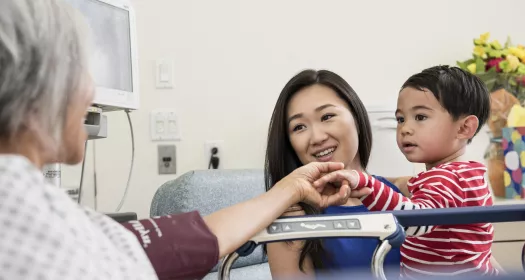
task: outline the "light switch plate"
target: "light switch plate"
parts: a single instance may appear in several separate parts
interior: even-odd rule
[[[167,59],[160,59],[155,62],[155,73],[156,87],[159,89],[169,89],[173,88],[173,63],[171,60]]]
[[[180,125],[178,116],[174,109],[156,109],[151,111],[150,116],[150,132],[152,141],[177,141],[181,140]]]
[[[174,145],[158,145],[158,173],[161,174],[176,174],[176,146]]]

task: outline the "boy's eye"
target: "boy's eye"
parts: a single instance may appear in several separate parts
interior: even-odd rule
[[[304,128],[305,128],[305,126],[301,124],[294,126],[293,131],[298,131]]]
[[[334,114],[326,114],[322,116],[321,120],[324,121],[325,121],[335,116]]]
[[[416,115],[415,119],[418,121],[422,121],[426,119],[427,119],[427,117],[423,115]]]
[[[399,123],[403,123],[404,122],[404,118],[402,117],[396,117],[397,122]]]

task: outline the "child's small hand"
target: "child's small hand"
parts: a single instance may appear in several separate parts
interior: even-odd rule
[[[357,188],[359,178],[355,171],[345,170],[338,170],[333,172],[324,174],[322,177],[314,181],[314,188],[321,188],[329,184],[335,185],[337,186],[341,186],[346,183],[352,190]]]
[[[322,189],[328,185],[338,185],[345,190],[347,188],[351,189],[350,197],[355,198],[359,198],[367,195],[371,193],[371,189],[365,188],[357,189],[359,180],[358,174],[354,171],[348,170],[339,170],[324,175],[319,179],[314,182],[314,187],[317,189]]]

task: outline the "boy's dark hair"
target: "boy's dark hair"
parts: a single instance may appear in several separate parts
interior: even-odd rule
[[[488,119],[490,112],[490,95],[487,88],[480,78],[457,67],[450,67],[445,65],[428,68],[410,77],[403,85],[401,90],[408,87],[420,90],[426,89],[431,91],[443,107],[447,110],[454,120],[456,120],[463,116],[473,115],[477,117],[479,121],[479,125],[474,135],[476,135]],[[470,143],[471,139],[467,142]]]

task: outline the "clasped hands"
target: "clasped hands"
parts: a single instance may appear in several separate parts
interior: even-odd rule
[[[346,203],[349,198],[358,198],[370,194],[371,190],[367,188],[356,189],[359,179],[358,175],[353,170],[344,170],[344,163],[326,162],[313,162],[299,167],[278,183],[284,186],[296,188],[299,195],[299,200],[321,209],[335,205],[342,205]]]

